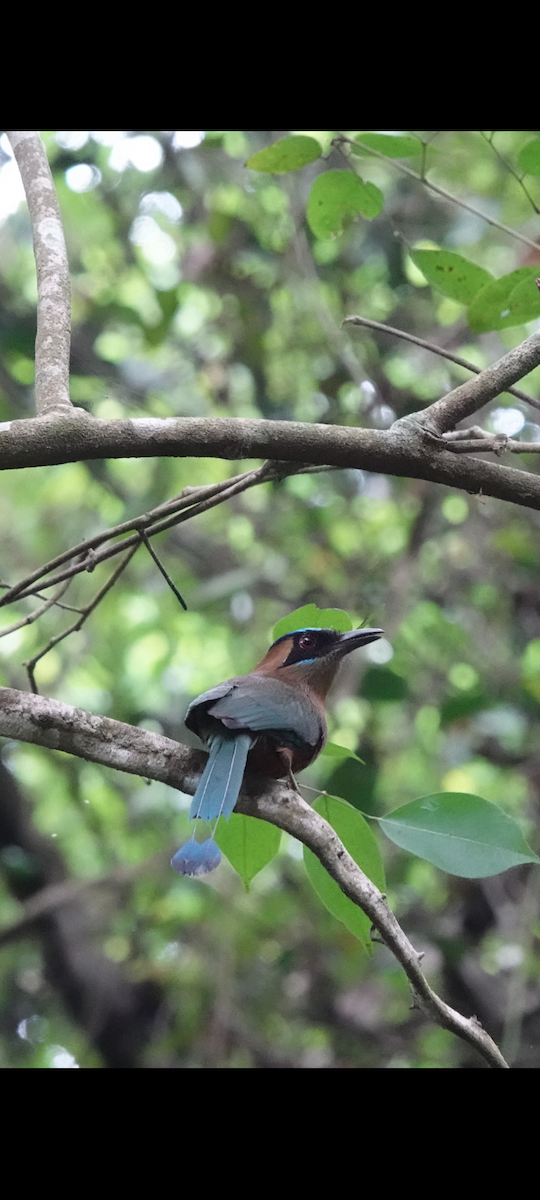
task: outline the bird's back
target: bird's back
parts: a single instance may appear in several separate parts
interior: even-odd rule
[[[293,770],[301,770],[317,756],[327,736],[323,702],[306,688],[255,671],[249,675],[236,677],[221,684],[198,697],[191,705],[186,716],[186,725],[199,736],[204,743],[220,728],[249,731],[258,737],[248,759],[250,768],[278,778],[286,773],[283,757],[276,752],[281,747],[288,747],[293,753]]]

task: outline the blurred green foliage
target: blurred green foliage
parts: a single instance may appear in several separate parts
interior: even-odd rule
[[[482,212],[536,239],[538,137],[534,131],[401,133],[396,144],[365,140],[354,160],[369,195],[384,198],[380,214],[347,215],[342,236],[316,236],[306,211],[313,185],[348,166],[330,131],[111,131],[50,131],[43,134],[58,190],[73,278],[72,399],[99,417],[263,417],[384,428],[469,377],[463,369],[386,334],[339,325],[355,311],[426,338],[483,366],[531,332],[530,281],[540,253],[399,171],[399,160]],[[190,610],[184,614],[143,547],[81,631],[52,648],[35,669],[40,690],[48,696],[185,741],[183,716],[192,697],[226,677],[250,670],[270,642],[274,625],[301,604],[346,609],[354,622],[385,627],[386,638],[347,660],[328,709],[331,740],[358,753],[362,763],[323,755],[304,777],[308,795],[338,794],[363,811],[380,816],[417,797],[449,791],[481,795],[515,818],[536,852],[540,771],[540,529],[537,513],[429,484],[353,471],[326,471],[261,485],[153,540]],[[368,961],[355,937],[320,905],[305,876],[298,845],[283,837],[281,854],[255,878],[248,893],[226,863],[205,880],[182,880],[157,856],[187,836],[188,796],[33,746],[8,743],[3,758],[20,788],[15,817],[1,821],[0,929],[19,919],[22,901],[47,884],[89,882],[77,898],[2,945],[0,1059],[2,1066],[451,1067],[478,1065],[473,1053],[411,1011],[406,977],[383,948]],[[455,880],[382,840],[389,901],[424,961],[428,977],[460,1011],[477,1014],[520,1066],[539,1066],[538,884],[535,867],[517,867],[492,881]],[[251,463],[173,458],[79,463],[2,474],[1,583],[10,585],[72,544],[156,506],[186,487],[220,481]],[[30,226],[24,204],[11,203],[12,165],[4,158],[0,192],[6,199],[0,234],[0,421],[31,416],[36,286]],[[415,250],[457,254],[498,281],[514,275],[512,296],[521,324],[468,325],[463,293],[431,287],[413,260]],[[74,618],[55,608],[0,640],[2,685],[27,688],[24,663]],[[326,156],[279,176],[243,164],[288,133],[317,140]],[[540,436],[534,408],[503,395],[487,410],[486,427],[531,441]],[[62,601],[85,605],[108,577],[106,565],[75,579]],[[3,625],[25,619],[37,603],[26,599],[5,610]],[[104,1013],[113,995],[127,1016],[110,1032]],[[538,394],[539,370],[523,386]],[[538,470],[532,454],[518,466]]]

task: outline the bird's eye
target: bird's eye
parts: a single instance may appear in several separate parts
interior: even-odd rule
[[[301,649],[311,650],[315,647],[316,643],[316,637],[312,634],[303,634],[299,640],[299,645]]]

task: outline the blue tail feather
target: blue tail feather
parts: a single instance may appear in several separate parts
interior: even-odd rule
[[[190,810],[190,820],[199,818],[207,822],[212,821],[222,815],[228,819],[236,804],[244,773],[248,753],[254,740],[250,734],[243,733],[225,737],[219,734],[213,738],[208,761],[193,799]]]
[[[222,855],[213,838],[209,838],[198,844],[193,837],[177,851],[171,861],[171,866],[180,874],[193,876],[205,874],[214,869],[219,865]]]
[[[241,785],[248,753],[255,740],[249,733],[232,736],[216,735],[212,742],[208,760],[190,808],[190,820],[201,819],[207,822],[217,821],[222,814],[227,820],[234,809]],[[201,875],[209,872],[219,865],[222,855],[212,836],[198,844],[193,837],[180,848],[171,860],[172,867],[179,873],[185,875]]]

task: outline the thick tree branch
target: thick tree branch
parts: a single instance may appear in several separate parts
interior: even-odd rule
[[[450,453],[443,441],[425,426],[432,408],[402,419],[385,431],[283,421],[213,418],[182,418],[126,420],[65,420],[42,422],[21,420],[0,426],[0,469],[54,464],[98,458],[170,456],[175,457],[215,457],[229,460],[259,457],[284,462],[359,469],[403,477],[424,479],[537,509],[540,505],[540,477],[525,471]],[[68,575],[61,575],[48,582],[56,584]],[[435,403],[444,405],[454,393]],[[463,387],[479,384],[480,376]],[[107,558],[114,550],[102,554]]]
[[[69,370],[71,327],[71,287],[66,247],[58,202],[52,176],[44,147],[37,131],[7,131],[21,175],[26,194],[32,227],[38,286],[37,327],[35,365],[35,395],[37,415],[45,417],[63,414],[74,415],[80,411],[73,408],[69,393]]]
[[[493,1042],[475,1019],[466,1019],[448,1006],[432,991],[419,966],[419,956],[409,942],[381,894],[351,858],[329,825],[295,792],[283,784],[251,775],[246,781],[237,806],[238,811],[267,820],[296,837],[313,851],[347,896],[365,911],[387,945],[407,972],[416,1005],[433,1020],[474,1046],[491,1066],[501,1068],[507,1065]],[[0,734],[77,755],[87,760],[163,782],[180,790],[194,792],[206,755],[161,736],[45,698],[9,689],[0,689]]]
[[[425,416],[429,415],[429,428],[436,432],[441,433],[453,428],[457,423],[473,414],[519,379],[521,379],[540,364],[540,332],[536,332],[498,361],[482,371],[476,378],[468,381],[431,405],[426,411]]]
[[[37,695],[8,688],[0,688],[0,736],[31,743],[66,752],[99,764],[132,774],[162,782],[181,790],[195,791],[196,783],[206,758],[205,754],[157,734]]]
[[[106,457],[148,457],[152,456],[215,457],[226,459],[263,458],[285,463],[354,468],[406,477],[420,478],[540,509],[540,478],[533,474],[455,454],[446,449],[441,436],[540,364],[540,333],[536,334],[479,374],[424,410],[397,421],[387,431],[283,421],[211,418],[180,418],[123,420],[72,420],[64,418],[42,422],[22,420],[1,425],[0,470]],[[68,576],[64,574],[48,582],[57,583]],[[168,528],[167,519],[158,528]]]

